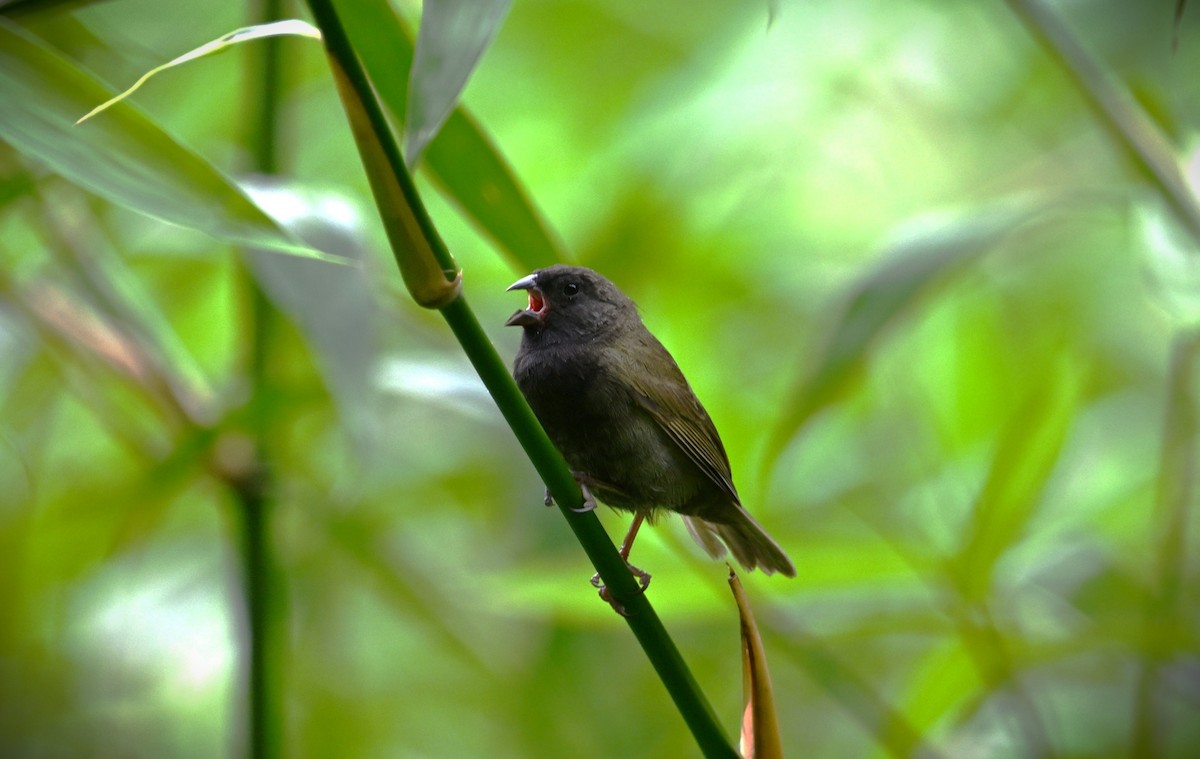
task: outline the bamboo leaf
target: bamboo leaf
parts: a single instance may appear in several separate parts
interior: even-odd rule
[[[340,420],[364,461],[374,455],[377,412],[373,375],[378,354],[378,312],[363,268],[355,266],[330,268],[307,260],[278,256],[259,250],[249,250],[246,260],[265,293],[303,331],[319,360],[321,371],[338,407]],[[271,211],[299,239],[321,249],[338,250],[355,261],[367,258],[362,232],[363,223],[352,206],[339,197],[261,176],[246,186],[260,206]]]
[[[530,199],[510,166],[481,128],[464,108],[460,106],[453,110],[426,150],[423,165],[434,181],[467,218],[505,254],[515,270],[526,272],[567,260],[562,246]],[[380,97],[394,117],[402,118],[407,111],[409,76],[414,54],[411,35],[386,0],[341,0],[337,4],[345,20],[347,31]]]
[[[342,263],[342,257],[321,253],[296,241],[244,195],[237,185],[201,157],[178,143],[139,111],[124,101],[112,105],[102,116],[76,127],[75,120],[112,94],[92,76],[11,21],[0,20],[0,137],[24,155],[39,161],[68,180],[108,200],[169,223],[198,230],[225,241]]]
[[[241,42],[275,36],[304,36],[320,40],[319,31],[305,22],[293,19],[251,26],[235,30],[152,69],[142,76],[129,88],[93,109],[75,122],[79,124],[102,112],[112,105],[129,97],[151,78],[162,71],[206,56],[225,51],[234,45]]]
[[[977,259],[1015,230],[1033,218],[1046,205],[1016,203],[985,210],[905,239],[891,246],[880,262],[853,286],[814,366],[802,380],[785,404],[780,423],[771,435],[764,464],[769,467],[808,420],[821,409],[833,403],[860,374],[868,359],[870,350],[887,329],[906,315],[929,289],[957,269]]]
[[[1036,386],[1027,402],[1014,414],[1000,441],[984,486],[976,502],[966,538],[953,564],[953,575],[969,599],[981,599],[989,589],[995,564],[1006,551],[1019,541],[1038,506],[1040,495],[1058,460],[1078,404],[1078,379],[1065,362],[1052,375],[1053,383]]]
[[[511,5],[511,0],[430,0],[425,3],[410,76],[411,83],[406,115],[405,154],[408,165],[414,166],[422,152],[452,112],[473,70],[498,30]]]
[[[778,652],[788,658],[861,724],[891,756],[900,759],[919,757],[926,759],[942,759],[943,755],[927,742],[927,736],[911,723],[905,713],[890,704],[878,691],[877,684],[857,671],[855,667],[819,637],[807,631],[794,622],[777,619],[762,629]]]

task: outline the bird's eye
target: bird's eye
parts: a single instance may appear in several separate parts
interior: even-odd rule
[[[568,296],[573,296],[577,294],[579,290],[579,285],[574,282],[569,282],[563,286],[563,293]]]

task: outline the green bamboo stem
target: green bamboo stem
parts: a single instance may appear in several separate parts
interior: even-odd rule
[[[738,756],[679,652],[645,595],[638,587],[595,514],[571,511],[583,504],[579,487],[514,383],[509,372],[461,294],[439,308],[520,443],[548,487],[573,532],[606,585],[629,614],[625,618],[706,757],[733,757]],[[459,276],[453,261],[424,209],[387,121],[330,0],[307,0],[324,38],[326,48],[357,96],[374,131],[383,156],[410,207],[403,210],[416,219],[401,230],[388,229],[397,263],[403,271],[413,265],[411,258],[426,250],[451,282]],[[405,246],[401,234],[419,228],[426,238]],[[379,208],[386,225],[398,215],[396,208]],[[359,148],[365,162],[371,158],[360,139]],[[367,166],[368,175],[380,167]],[[377,194],[377,203],[385,200]]]
[[[1153,585],[1147,594],[1142,633],[1142,663],[1136,688],[1135,717],[1130,755],[1134,757],[1154,757],[1167,755],[1170,710],[1161,703],[1163,664],[1185,645],[1178,637],[1178,631],[1186,627],[1181,579],[1185,576],[1188,559],[1186,547],[1190,513],[1196,502],[1200,455],[1200,409],[1195,396],[1198,364],[1200,360],[1200,328],[1193,327],[1179,333],[1172,344],[1164,422],[1164,429],[1153,526],[1154,542],[1149,554],[1154,557]]]
[[[277,312],[246,266],[241,269],[246,298],[249,341],[246,349],[251,388],[248,415],[251,448],[246,471],[229,481],[238,510],[245,615],[246,752],[251,759],[274,759],[282,755],[282,706],[279,659],[282,636],[278,635],[279,590],[271,548],[274,485],[268,450],[273,431],[270,368]],[[260,174],[270,174],[278,172],[279,97],[283,73],[281,39],[268,38],[252,50],[258,54],[247,136],[253,169]],[[283,18],[283,0],[262,0],[255,14],[258,24]]]

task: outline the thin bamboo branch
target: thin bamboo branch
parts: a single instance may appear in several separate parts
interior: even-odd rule
[[[1180,634],[1184,627],[1181,580],[1187,567],[1186,539],[1190,512],[1196,505],[1200,452],[1200,410],[1195,395],[1197,364],[1200,360],[1200,329],[1192,328],[1177,335],[1172,345],[1160,467],[1153,527],[1154,543],[1149,555],[1154,557],[1154,584],[1148,593],[1144,615],[1141,644],[1143,660],[1137,683],[1134,727],[1130,755],[1136,757],[1154,757],[1166,755],[1169,710],[1158,703],[1164,662],[1185,645]]]
[[[273,391],[270,369],[275,337],[276,311],[246,265],[240,268],[248,307],[246,311],[248,342],[245,348],[250,387],[248,418],[250,442],[247,458],[225,479],[234,498],[237,513],[245,611],[246,723],[248,755],[253,759],[274,759],[282,755],[282,667],[278,666],[285,638],[278,632],[282,592],[271,548],[275,485],[269,450],[273,433]],[[280,96],[283,74],[283,47],[279,38],[266,38],[252,52],[257,54],[251,92],[247,138],[253,169],[262,175],[279,171]],[[262,0],[255,13],[257,24],[282,19],[284,0]]]
[[[1160,130],[1087,51],[1058,16],[1039,0],[1007,0],[1009,7],[1046,51],[1062,68],[1116,145],[1129,157],[1157,190],[1180,223],[1196,241],[1200,243],[1200,206],[1184,178],[1171,146]]]

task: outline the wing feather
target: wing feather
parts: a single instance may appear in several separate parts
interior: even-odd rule
[[[649,352],[661,351],[668,361],[654,361],[658,371],[652,371],[646,363],[639,361],[638,371],[630,379],[630,385],[635,399],[701,471],[736,503],[740,501],[732,481],[731,469],[726,452],[713,422],[692,390],[675,362],[657,340],[647,333],[654,346],[647,346]]]

